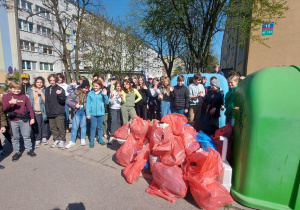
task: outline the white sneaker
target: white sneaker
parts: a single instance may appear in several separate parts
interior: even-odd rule
[[[66,142],[61,140],[58,145],[59,148],[63,148],[65,144],[65,143]]]
[[[85,139],[81,139],[81,146],[85,146],[86,144],[86,143]]]
[[[60,140],[55,140],[53,144],[50,146],[53,148],[57,147],[60,142]]]
[[[35,148],[39,148],[40,146],[40,142],[42,141],[36,141],[35,144]]]
[[[107,140],[108,136],[107,134],[106,134],[103,135]]]
[[[43,144],[44,142],[44,145],[48,145],[48,140],[45,138],[43,138],[42,141]]]
[[[64,147],[67,149],[71,148],[71,147],[75,146],[75,142],[69,141],[69,143]]]
[[[110,137],[107,144],[110,145],[112,145],[114,140],[114,137]]]

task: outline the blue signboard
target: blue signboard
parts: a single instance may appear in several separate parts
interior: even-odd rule
[[[266,23],[262,25],[262,36],[273,35],[274,22],[270,22],[272,23]]]

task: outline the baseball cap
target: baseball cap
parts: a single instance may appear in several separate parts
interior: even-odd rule
[[[21,79],[24,79],[22,78],[26,79],[30,79],[30,77],[28,73],[22,73],[21,75]]]

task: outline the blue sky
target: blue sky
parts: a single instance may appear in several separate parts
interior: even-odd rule
[[[129,4],[129,0],[102,0],[103,4],[104,4],[107,11],[109,17],[117,18],[118,17],[122,20],[124,20],[126,16],[126,13],[128,9]],[[219,60],[220,60],[221,53],[221,49],[223,36],[223,32],[220,32],[214,37],[212,41],[214,54],[216,55]]]

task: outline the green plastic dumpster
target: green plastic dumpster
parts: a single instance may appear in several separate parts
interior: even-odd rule
[[[300,209],[300,194],[299,190],[300,174],[300,66],[292,66],[290,67],[278,67],[263,69],[247,76],[245,80],[240,83],[236,92],[233,116],[234,120],[233,164],[233,175],[231,193],[234,199],[238,202],[246,206],[259,209]]]

